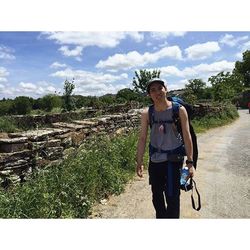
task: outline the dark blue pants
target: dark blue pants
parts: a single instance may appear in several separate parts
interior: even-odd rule
[[[156,218],[179,218],[180,214],[180,169],[182,166],[183,162],[170,162],[166,161],[166,162],[157,163],[149,162],[149,184],[151,185],[152,195],[152,199],[153,203],[156,213]]]

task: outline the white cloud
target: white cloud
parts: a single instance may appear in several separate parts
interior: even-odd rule
[[[54,92],[58,90],[53,86],[53,84],[45,82],[37,82],[36,84],[32,83],[25,82],[21,82],[16,86],[14,87],[9,84],[3,85],[4,89],[0,87],[1,93],[3,95],[7,95],[12,98],[16,97],[17,96],[30,96],[36,98],[43,96],[47,94],[51,94],[56,93]]]
[[[208,75],[216,74],[222,71],[229,72],[230,72],[234,69],[235,63],[236,62],[229,62],[225,60],[221,60],[223,61],[216,62],[209,64],[204,63],[193,67],[192,68],[196,73],[197,75],[202,74],[210,74]],[[188,69],[187,67],[186,69]]]
[[[120,42],[122,40],[128,37],[132,38],[136,42],[141,42],[144,38],[143,33],[133,31],[131,32],[43,32],[42,35],[45,35],[47,39],[54,40],[59,44],[64,45],[72,45],[76,46],[75,49],[70,50],[68,46],[64,46],[60,47],[59,51],[61,51],[64,56],[71,57],[76,57],[75,60],[81,61],[82,50],[86,47],[91,46],[97,46],[101,48],[112,48],[117,46]]]
[[[187,54],[187,58],[193,60],[205,59],[209,57],[214,53],[220,51],[220,48],[217,42],[205,42],[207,43],[197,44],[193,45],[185,49],[185,53]]]
[[[0,82],[3,82],[1,83],[7,82],[7,80],[6,76],[10,75],[9,74],[9,72],[5,69],[7,68],[1,67],[0,68]]]
[[[0,46],[0,59],[13,60],[15,59],[15,56],[11,54],[15,51],[14,50],[8,47],[1,45]]]
[[[178,67],[172,66],[168,66],[166,67],[162,67],[160,68],[161,72],[161,76],[162,75],[167,77],[168,76],[173,76],[182,77],[183,75],[182,71],[177,68]]]
[[[37,86],[31,83],[28,83],[20,82],[19,85],[21,88],[27,91],[33,91],[37,89]]]
[[[58,62],[55,62],[51,64],[50,67],[51,68],[57,69],[58,68],[64,68],[68,66],[66,64],[62,64]]]
[[[204,63],[190,67],[186,67],[182,70],[181,70],[174,66],[168,66],[159,68],[160,72],[161,70],[161,75],[163,78],[167,78],[172,76],[176,77],[185,78],[190,78],[188,79],[195,78],[204,78],[217,74],[222,71],[228,72],[232,71],[235,65],[235,63],[233,62],[229,62],[225,60],[217,62],[216,62],[209,64]],[[150,69],[148,70],[152,70],[154,69]]]
[[[114,69],[118,70],[116,69],[124,70],[146,65],[150,63],[154,63],[158,61],[159,59],[164,58],[182,59],[182,54],[180,48],[177,46],[173,46],[169,47],[166,47],[154,53],[151,53],[147,52],[143,54],[141,54],[136,51],[132,51],[126,54],[116,54],[112,56],[108,57],[108,59],[103,61],[104,60],[100,60],[96,66],[97,68]]]
[[[246,50],[250,50],[250,41],[248,41],[246,42],[240,46],[238,46],[242,49],[237,53],[236,52],[235,57],[240,60],[244,59],[243,58],[243,54]]]
[[[47,39],[54,40],[59,44],[76,45],[84,47],[91,46],[97,46],[103,48],[110,48],[115,47],[119,44],[121,40],[127,38],[125,37],[129,37],[132,39],[137,42],[141,42],[144,38],[144,34],[137,32],[45,32],[41,34],[46,35]]]
[[[249,41],[245,43],[244,43],[242,47],[242,52],[247,51],[245,50],[250,50],[250,41]]]
[[[75,94],[90,95],[94,95],[98,96],[102,95],[106,93],[116,93],[119,89],[127,87],[128,76],[129,75],[125,73],[118,75],[107,74],[101,73],[97,73],[80,70],[74,70],[67,68],[66,70],[54,72],[51,76],[58,77],[64,79],[73,79],[74,77],[74,83],[76,87],[74,91]]]
[[[0,77],[0,83],[4,83],[7,82],[7,79],[3,77]]]
[[[222,44],[225,44],[231,47],[233,47],[237,45],[240,41],[243,41],[248,39],[248,36],[244,36],[235,38],[232,34],[226,34],[218,41]]]
[[[187,32],[178,31],[176,32],[151,32],[150,34],[153,39],[158,39],[156,40],[165,39],[170,36],[176,36],[176,37],[180,36],[184,36]]]
[[[81,61],[81,58],[80,57],[82,54],[83,47],[79,46],[76,46],[74,49],[70,50],[68,46],[63,46],[59,48],[59,52],[60,50],[64,56],[69,57],[75,57],[76,60]]]

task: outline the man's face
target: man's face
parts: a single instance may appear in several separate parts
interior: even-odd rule
[[[159,100],[163,98],[165,98],[167,92],[166,88],[159,83],[156,82],[154,83],[150,86],[149,93],[149,95],[153,101],[155,101]]]

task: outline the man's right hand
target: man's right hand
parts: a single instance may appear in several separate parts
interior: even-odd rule
[[[141,165],[137,165],[136,171],[138,176],[141,178],[143,177],[143,172],[144,166],[140,164]]]

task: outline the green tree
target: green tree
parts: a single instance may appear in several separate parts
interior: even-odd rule
[[[140,99],[141,95],[132,90],[133,89],[127,88],[123,88],[125,89],[122,89],[117,92],[116,99],[123,101],[135,101]]]
[[[196,96],[196,99],[200,99],[204,98],[204,91],[206,87],[206,83],[200,79],[190,79],[192,80],[188,80],[189,84],[186,84],[185,87],[188,91],[189,89],[190,94],[194,94],[192,95]]]
[[[232,100],[238,93],[242,91],[243,87],[243,84],[237,74],[231,74],[230,72],[224,73],[225,72],[220,72],[215,76],[211,76],[208,80],[211,84],[212,85],[212,89],[213,97],[215,101]]]
[[[243,79],[243,84],[245,88],[246,88],[250,87],[250,50],[246,50],[243,54],[243,59],[240,63],[240,61],[236,61],[235,66],[234,73],[237,73],[242,75]]]
[[[144,70],[135,71],[135,77],[133,77],[133,81],[132,84],[134,87],[135,92],[144,94],[147,93],[147,82],[151,79],[156,77],[159,78],[161,73],[160,70],[153,70],[152,72],[148,70],[144,69]]]
[[[13,104],[13,100],[5,99],[4,99],[0,101],[0,116],[7,115],[11,113],[11,109]]]
[[[73,102],[72,94],[75,87],[74,82],[74,78],[71,83],[67,80],[65,80],[64,85],[64,91],[63,98],[64,102],[63,105],[63,109],[66,111],[70,111],[74,109],[75,109],[74,100]]]
[[[104,105],[102,106],[107,106],[112,105],[115,101],[115,95],[111,94],[106,94],[102,96],[100,98],[99,96],[99,101]]]
[[[59,107],[59,109],[62,105],[62,102],[61,97],[58,96],[53,94],[48,94],[39,99],[39,108],[48,112],[49,112],[54,108]]]
[[[14,99],[13,104],[11,108],[11,113],[14,114],[23,115],[28,114],[30,113],[32,109],[33,99],[29,97],[23,96],[19,96]]]
[[[180,96],[185,102],[193,105],[197,102],[197,97],[191,89],[186,89],[184,93]]]

